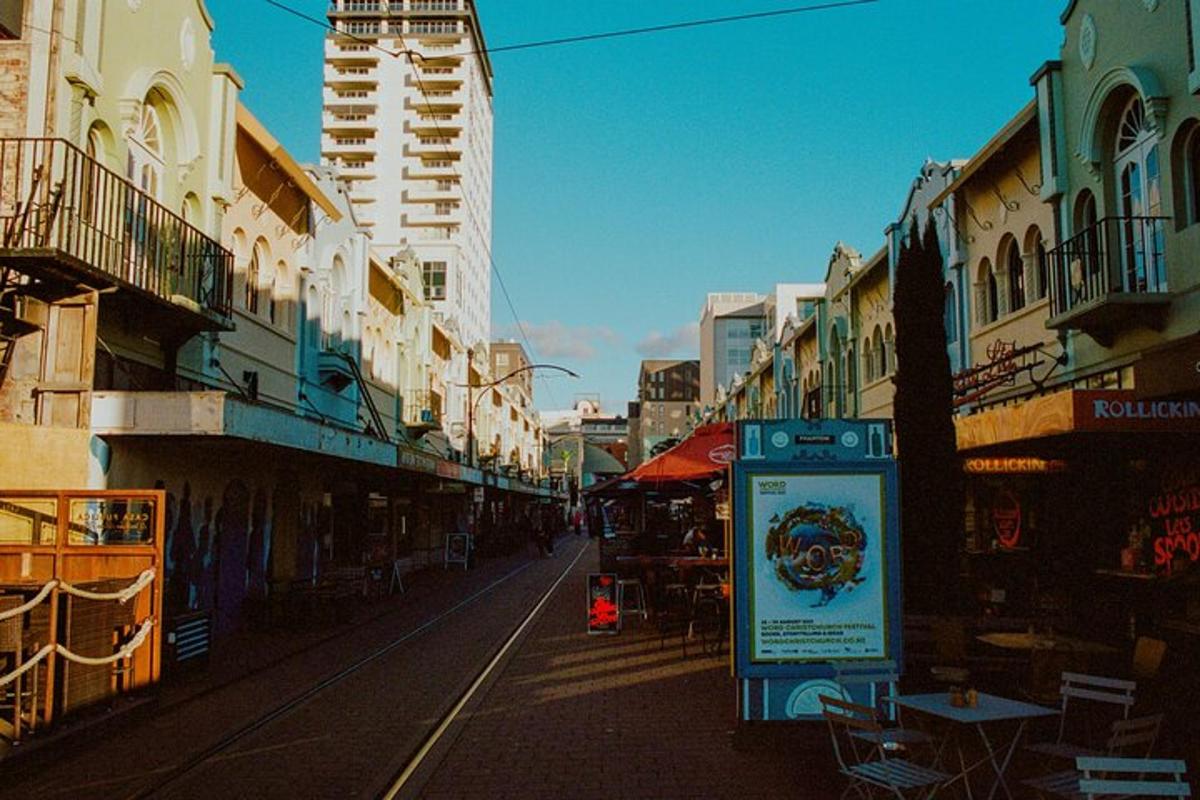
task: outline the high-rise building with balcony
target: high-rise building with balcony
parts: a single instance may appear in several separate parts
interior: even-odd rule
[[[492,70],[473,0],[335,0],[327,14],[333,28],[325,42],[322,160],[351,181],[356,217],[371,228],[375,253],[386,258],[411,247],[421,262],[425,296],[445,322],[456,327],[463,343],[485,353],[490,336],[490,269],[493,137]],[[389,57],[386,52],[410,52],[410,57]]]

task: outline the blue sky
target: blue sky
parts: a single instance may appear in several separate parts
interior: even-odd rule
[[[1033,95],[1027,79],[1043,61],[1057,57],[1062,34],[1057,18],[1065,3],[1037,0],[881,0],[877,4],[589,43],[495,54],[495,134],[494,257],[539,359],[569,366],[583,376],[579,381],[556,375],[537,383],[539,408],[565,407],[579,393],[599,394],[607,410],[625,412],[642,357],[697,356],[694,327],[707,291],[765,291],[778,282],[820,281],[833,246],[840,239],[868,254],[881,246],[883,227],[898,214],[909,184],[925,158],[968,158]],[[206,0],[217,24],[214,42],[218,59],[231,62],[247,81],[243,100],[299,160],[319,158],[322,30],[258,0]],[[490,46],[803,5],[803,0],[476,0]],[[514,317],[494,284],[493,329],[500,336],[515,336]],[[319,18],[328,6],[325,0],[289,0],[292,6]]]

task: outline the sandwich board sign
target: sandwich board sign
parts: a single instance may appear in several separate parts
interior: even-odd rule
[[[619,599],[617,588],[617,575],[610,573],[590,573],[587,579],[588,633],[598,635],[619,633],[620,628]]]
[[[447,568],[453,564],[461,564],[464,569],[468,568],[469,557],[472,543],[470,534],[463,532],[451,532],[446,535],[445,552],[445,564]]]

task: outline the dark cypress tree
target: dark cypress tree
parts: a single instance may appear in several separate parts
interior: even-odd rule
[[[901,504],[902,544],[908,606],[913,610],[942,611],[959,600],[959,545],[962,538],[963,514],[962,478],[953,422],[953,387],[944,326],[944,282],[938,234],[931,219],[920,237],[915,219],[897,260],[894,311],[897,372],[895,379],[895,421],[901,477]]]

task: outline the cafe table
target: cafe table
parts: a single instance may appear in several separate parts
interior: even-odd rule
[[[937,718],[951,723],[949,735],[943,738],[937,754],[935,765],[941,768],[945,749],[952,744],[957,755],[960,772],[943,786],[948,786],[961,780],[968,797],[974,799],[969,773],[990,765],[995,778],[987,797],[992,799],[1000,788],[1010,800],[1013,795],[1004,777],[1029,720],[1057,715],[1058,711],[1033,704],[980,692],[975,707],[957,707],[951,704],[950,693],[935,693],[897,696],[892,699],[896,705],[920,715]],[[963,733],[970,728],[976,730],[987,756],[969,764],[964,750]],[[1006,744],[1000,725],[1004,723],[1017,723]]]

